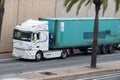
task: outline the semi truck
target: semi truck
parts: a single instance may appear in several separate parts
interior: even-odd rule
[[[49,58],[54,58],[58,57],[65,58],[69,55],[72,54],[74,49],[78,49],[81,51],[88,52],[92,51],[93,35],[94,22],[94,18],[39,18],[39,20],[34,20],[30,19],[16,26],[13,32],[13,50],[12,54],[14,57],[26,59],[33,59],[37,61],[39,61],[43,59],[44,58],[48,59]],[[106,54],[107,53],[113,53],[115,48],[119,43],[120,45],[120,19],[116,18],[100,18],[99,21],[98,39],[98,43],[97,52],[98,54],[102,53]]]

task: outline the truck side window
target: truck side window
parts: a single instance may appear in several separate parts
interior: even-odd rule
[[[47,40],[47,35],[45,33],[41,33],[40,38],[41,36],[40,41],[42,41],[43,42]]]
[[[40,39],[40,37],[39,33],[33,33],[33,37],[32,40],[35,41]]]

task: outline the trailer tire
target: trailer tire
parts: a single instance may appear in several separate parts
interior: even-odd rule
[[[97,54],[101,54],[101,47],[99,47],[101,46],[97,47]]]
[[[115,49],[114,50],[114,45],[109,45],[109,53],[113,53]]]
[[[108,53],[108,46],[104,46],[106,45],[102,46],[102,53],[104,54]]]
[[[63,50],[61,53],[61,58],[64,59],[68,56],[67,50]]]
[[[41,51],[40,51],[36,53],[35,60],[37,61],[41,61],[43,59],[43,55]]]

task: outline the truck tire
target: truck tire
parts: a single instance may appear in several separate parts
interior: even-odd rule
[[[102,45],[102,53],[104,54],[108,53],[108,47],[104,45],[103,47]]]
[[[110,52],[108,53],[113,53],[115,49],[114,50],[114,45],[109,45],[108,51]]]
[[[61,53],[61,58],[64,59],[68,56],[67,50],[63,50]]]
[[[67,49],[67,54],[68,56],[72,54],[73,54],[73,50],[71,49]]]
[[[36,61],[40,61],[44,58],[43,57],[42,51],[41,53],[40,51],[36,53],[35,59]]]

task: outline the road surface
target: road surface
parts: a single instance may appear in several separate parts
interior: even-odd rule
[[[33,71],[43,70],[50,69],[59,68],[72,66],[76,66],[87,65],[89,66],[91,61],[91,55],[89,54],[76,54],[78,55],[73,55],[69,57],[66,59],[52,59],[46,60],[39,62],[32,61],[28,60],[20,60],[13,58],[4,59],[0,59],[0,75],[3,74],[7,74],[18,73]],[[114,61],[120,61],[120,51],[115,51],[115,53],[111,54],[104,54],[98,55],[97,63],[109,62]]]

